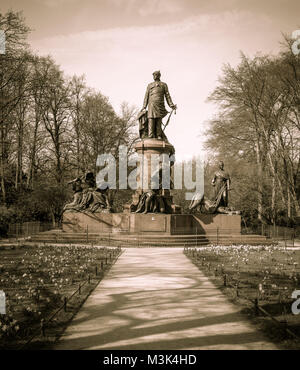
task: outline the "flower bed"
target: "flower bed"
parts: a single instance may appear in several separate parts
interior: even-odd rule
[[[207,275],[214,279],[217,284],[233,299],[237,301],[244,306],[250,308],[253,314],[254,303],[257,298],[257,304],[270,314],[279,324],[274,323],[270,325],[270,317],[266,323],[266,316],[261,313],[259,319],[261,326],[266,328],[276,341],[281,342],[288,341],[290,336],[286,332],[285,328],[287,328],[300,337],[300,315],[293,314],[291,310],[292,303],[296,300],[292,298],[292,292],[300,289],[300,251],[276,246],[227,246],[211,245],[211,246],[194,249],[185,249],[185,254]],[[288,345],[292,345],[289,341]]]
[[[65,298],[69,297],[82,283],[87,281],[89,277],[95,277],[97,268],[98,275],[104,272],[100,268],[105,266],[107,262],[114,253],[112,249],[86,246],[28,246],[18,249],[0,250],[0,289],[6,293],[6,315],[0,315],[0,348],[15,348],[16,344],[26,342],[48,317],[64,303]]]

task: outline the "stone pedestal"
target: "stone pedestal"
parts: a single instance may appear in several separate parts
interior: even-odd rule
[[[156,183],[158,189],[159,178],[157,175],[155,182],[155,174],[158,174],[160,168],[170,168],[170,183],[166,186],[163,182],[163,187],[168,187],[170,189],[161,189],[160,193],[168,202],[171,205],[172,213],[180,213],[180,207],[173,204],[173,199],[170,192],[171,185],[173,177],[173,163],[169,164],[170,160],[170,156],[174,154],[175,152],[173,145],[165,141],[154,138],[152,139],[149,138],[138,141],[134,146],[135,151],[139,155],[141,160],[138,164],[138,171],[140,175],[138,177],[138,184],[136,192],[133,195],[133,202],[124,205],[124,212],[131,212],[131,204],[136,205],[138,202],[141,194],[148,191],[153,188],[153,184]]]
[[[121,213],[101,213],[79,212],[64,212],[63,217],[62,227],[64,232],[71,233],[79,233],[86,232],[98,234],[105,233],[110,233],[129,232],[129,219],[127,214]]]
[[[79,233],[86,232],[99,234],[104,233],[111,233],[157,235],[213,235],[218,234],[238,235],[241,231],[241,215],[236,215],[214,214],[216,215],[204,214],[191,215],[187,214],[156,214],[150,213],[146,214],[134,213],[100,213],[66,212],[63,216],[63,231],[69,233]]]
[[[142,157],[142,162],[138,164],[141,176],[141,181],[139,185],[139,190],[146,191],[151,189],[151,178],[159,169],[159,165],[158,160],[156,163],[156,158],[162,157],[160,160],[168,160],[169,156],[175,153],[175,149],[171,144],[159,139],[145,139],[137,142],[134,146],[135,151]],[[166,194],[168,194],[167,189],[165,189]],[[172,174],[169,175],[172,177]]]

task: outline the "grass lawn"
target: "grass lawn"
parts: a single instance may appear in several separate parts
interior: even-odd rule
[[[88,246],[58,246],[44,245],[36,246],[28,246],[14,247],[0,251],[0,290],[4,291],[6,296],[6,315],[0,315],[0,349],[16,349],[26,343],[37,331],[38,335],[30,344],[30,348],[38,348],[51,345],[62,332],[68,323],[103,276],[105,270],[109,268],[110,259],[117,255],[117,249],[100,248]],[[79,294],[75,294],[67,304],[67,310],[62,309],[49,323],[45,323],[56,310],[62,306],[65,298],[70,297],[83,283]],[[44,335],[42,329],[43,324],[45,328]]]
[[[249,315],[258,326],[275,342],[285,348],[300,349],[300,342],[285,331],[285,327],[289,329],[300,338],[300,315],[293,314],[291,308],[294,301],[291,294],[295,290],[300,290],[300,250],[287,249],[282,247],[275,246],[225,246],[211,245],[211,246],[194,249],[185,249],[185,254],[208,276],[226,293],[231,300],[241,305],[244,312]],[[258,305],[276,319],[276,322],[262,312],[255,314],[254,305],[255,298],[258,300]]]

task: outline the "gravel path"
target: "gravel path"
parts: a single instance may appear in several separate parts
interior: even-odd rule
[[[105,278],[93,292],[67,329],[54,349],[96,349],[149,350],[250,349],[278,349],[275,345],[270,342],[238,312],[239,308],[228,301],[222,292],[218,289],[183,255],[182,248],[128,248],[120,257]]]

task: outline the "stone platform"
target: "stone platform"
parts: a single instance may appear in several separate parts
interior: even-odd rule
[[[124,213],[96,213],[74,212],[65,212],[63,218],[63,231],[69,233],[79,233],[86,232],[99,234],[104,233],[140,234],[147,235],[201,235],[214,234],[218,233],[223,234],[240,234],[241,230],[241,215],[215,214],[197,214],[193,215],[187,214],[154,214],[150,213],[146,214]]]

